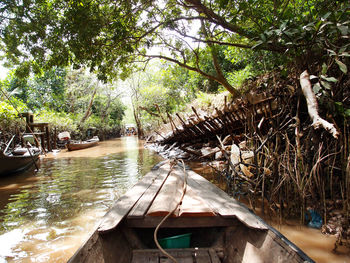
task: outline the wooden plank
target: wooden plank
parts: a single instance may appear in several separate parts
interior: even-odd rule
[[[187,182],[190,187],[195,191],[197,195],[207,202],[207,203],[214,211],[222,216],[227,217],[236,217],[243,223],[249,227],[253,228],[264,229],[268,229],[259,219],[256,215],[251,212],[244,206],[234,199],[230,197],[222,190],[211,183],[201,176],[190,170],[188,170],[188,177]],[[178,166],[174,167],[174,173],[178,174],[181,177],[183,177],[183,169]]]
[[[183,190],[184,180],[177,175],[172,173],[167,176],[165,183],[165,175],[159,177],[158,183],[153,183],[147,190],[143,196],[135,206],[135,211],[131,211],[128,216],[129,219],[134,216],[137,217],[143,216],[148,208],[147,214],[151,216],[164,216],[175,209],[176,205],[178,208],[174,214],[177,216],[215,216],[214,211],[210,207],[206,205],[205,201],[198,197],[191,187],[187,186],[186,192],[180,206],[178,205],[183,194]],[[159,193],[155,196],[156,191]],[[159,189],[162,183],[162,186],[160,190]],[[143,203],[143,199],[145,199]],[[151,203],[153,199],[153,203]]]
[[[192,251],[190,250],[167,250],[167,252],[171,255],[180,263],[193,263]],[[171,262],[173,261],[169,261],[167,262]]]
[[[172,172],[167,178],[166,182],[163,185],[158,194],[154,200],[151,206],[148,210],[147,215],[152,216],[165,216],[170,212],[174,210],[179,203],[182,196],[183,190],[183,180],[176,174]]]
[[[209,251],[208,250],[211,260],[212,263],[221,263],[221,262],[216,252],[213,248],[210,248]]]
[[[135,186],[128,190],[126,194],[119,198],[110,210],[106,214],[103,218],[97,230],[102,233],[103,232],[109,231],[115,228],[120,222],[128,213],[143,194],[151,185],[159,174],[167,171],[170,167],[169,162],[165,162],[162,167],[157,166],[157,168],[151,171],[143,177],[144,178],[135,185]]]
[[[238,219],[231,218],[227,218],[220,216],[211,216],[207,217],[195,217],[197,218],[189,217],[170,217],[162,224],[161,228],[180,228],[201,227],[223,227],[232,226],[240,224]],[[125,224],[129,227],[146,228],[155,228],[159,224],[163,217],[147,216],[143,218],[128,218]]]
[[[158,263],[159,261],[159,253],[156,251],[142,251],[134,250],[133,252],[132,263],[139,263],[143,262],[148,263]]]
[[[188,185],[184,197],[180,206],[179,212],[179,216],[185,216],[189,217],[190,216],[194,217],[215,216],[215,212],[209,207],[203,199],[198,196],[192,188]]]
[[[207,250],[199,250],[194,252],[195,262],[200,263],[211,263],[211,259],[209,254]]]
[[[176,259],[180,263],[219,263],[221,262],[214,249],[210,248],[188,248],[186,249],[167,249],[166,251]],[[169,259],[158,250],[156,249],[143,249],[141,250],[133,250],[133,256],[132,263],[154,262],[165,263],[169,263],[173,262]]]
[[[138,217],[142,217],[144,216],[151,205],[154,199],[162,186],[168,175],[168,172],[164,172],[159,174],[159,175],[154,182],[145,192],[132,209],[128,214],[128,218]]]

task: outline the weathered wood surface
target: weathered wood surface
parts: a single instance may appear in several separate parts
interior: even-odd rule
[[[216,108],[212,114],[197,110],[193,106],[192,109],[194,114],[186,117],[181,117],[177,112],[176,119],[168,115],[169,123],[165,124],[157,131],[158,137],[155,141],[165,144],[171,144],[175,142],[183,143],[189,141],[201,141],[202,139],[215,138],[216,135],[224,135],[243,132],[249,122],[259,123],[262,118],[269,119],[274,117],[278,107],[278,100],[273,97],[267,97],[263,94],[259,94],[257,95],[251,95],[244,99],[240,98],[230,104],[225,101],[225,105],[223,109]]]
[[[195,224],[196,227],[210,227],[214,226],[223,227],[231,226],[236,224],[240,224],[239,219],[235,220],[232,218],[226,218],[219,216],[203,216],[194,218],[186,216],[184,217],[170,217],[162,224],[161,228],[182,228],[191,227]],[[163,217],[145,216],[147,217],[143,217],[135,218],[137,217],[130,218],[128,217],[126,222],[127,226],[131,227],[146,228],[155,228],[159,224]]]
[[[183,191],[183,187],[184,183],[182,179],[178,176],[172,173],[171,173],[157,195],[147,213],[147,215],[154,216],[164,216],[173,211],[178,205],[180,203]],[[179,216],[176,213],[175,216]]]
[[[36,152],[31,155],[28,152],[24,155],[12,155],[10,156],[0,151],[0,176],[5,176],[20,172],[30,168],[31,167],[39,160],[39,156],[40,152]]]
[[[187,184],[185,194],[182,200],[181,199],[183,194],[184,184],[184,180],[180,176],[175,173],[170,173],[166,181],[160,190],[153,202],[147,213],[148,216],[164,216],[173,211],[177,206],[177,209],[173,212],[173,216],[215,216],[214,211],[207,205],[205,201],[196,194],[192,189],[190,185]]]
[[[265,225],[251,212],[245,207],[229,196],[223,191],[211,183],[201,176],[190,170],[186,171],[187,175],[187,185],[185,194],[182,200],[183,187],[185,178],[185,174],[183,168],[176,164],[170,172],[170,164],[166,162],[158,171],[157,175],[153,177],[148,184],[147,189],[140,188],[132,189],[133,197],[133,201],[129,200],[129,206],[134,202],[133,208],[117,208],[121,211],[130,212],[128,216],[129,219],[143,218],[145,216],[154,216],[159,217],[164,216],[173,211],[178,204],[182,201],[172,216],[183,217],[207,217],[219,215],[223,217],[233,218],[236,217],[249,227],[261,229],[267,229]],[[156,224],[157,220],[148,219],[148,224]],[[136,199],[135,195],[141,191],[142,197]],[[119,204],[124,206],[124,201]],[[148,180],[146,176],[145,180]]]
[[[263,229],[267,229],[267,227],[251,212],[245,207],[237,201],[229,196],[222,190],[211,183],[201,176],[190,170],[188,170],[188,175],[187,182],[196,193],[196,195],[206,201],[209,207],[216,213],[222,216],[227,217],[236,217],[245,224],[250,227],[254,228]],[[178,166],[174,169],[174,173],[178,174],[181,178],[184,176],[181,168]]]
[[[65,145],[69,151],[79,150],[89,148],[98,145],[99,141],[98,137],[97,139],[93,139],[85,141],[79,142],[71,142]]]
[[[201,217],[208,216],[214,216],[216,215],[214,211],[207,205],[206,201],[201,198],[192,188],[189,184],[186,189],[186,193],[179,208],[178,215],[181,216],[193,217],[197,216]]]
[[[144,218],[145,215],[150,216],[165,216],[175,208],[180,201],[182,194],[185,175],[182,167],[176,165],[170,173],[170,165],[169,161],[165,161],[159,168],[150,172],[137,184],[116,202],[111,210],[105,216],[98,229],[99,232],[106,232],[116,227],[127,214],[129,219]],[[208,217],[218,215],[225,217],[232,218],[236,217],[249,227],[261,229],[266,229],[266,226],[260,222],[258,218],[246,208],[230,197],[223,191],[209,182],[204,178],[192,171],[188,170],[187,185],[187,191],[183,198],[182,203],[173,216],[184,216],[191,217],[195,216],[204,217]],[[149,224],[154,224],[155,220],[149,219]]]
[[[196,249],[193,248],[189,249],[170,249],[166,251],[171,255],[180,263],[219,263],[220,261],[214,249],[204,248],[198,248]],[[159,250],[151,249],[146,249],[142,250],[133,250],[133,256],[132,263],[148,262],[151,263],[155,262],[164,263],[171,263],[172,261],[164,256],[162,254]]]
[[[128,215],[129,218],[136,217],[143,217],[146,213],[151,205],[154,199],[158,193],[164,182],[167,178],[169,174],[164,172],[163,173],[159,173],[159,174],[155,179],[152,184],[145,192],[135,205]],[[165,164],[163,169],[170,169],[170,164]]]
[[[145,192],[153,183],[156,179],[160,173],[166,173],[167,175],[168,169],[167,171],[168,166],[166,165],[162,167],[157,166],[147,174],[146,174],[142,180],[138,182],[135,186],[128,191],[120,198],[117,201],[113,206],[111,210],[104,216],[102,221],[98,228],[98,232],[105,232],[114,229],[120,222],[129,212],[135,204],[142,196]],[[161,165],[165,163],[159,164]]]

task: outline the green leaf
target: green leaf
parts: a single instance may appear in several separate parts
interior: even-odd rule
[[[348,26],[340,25],[338,26],[337,26],[342,35],[345,36],[348,34]]]
[[[336,56],[336,52],[332,50],[328,49],[327,50],[330,54],[330,56]]]
[[[321,75],[321,78],[329,82],[333,82],[334,83],[338,81],[336,78],[332,77],[327,77],[323,75]]]
[[[344,114],[346,117],[350,117],[350,109],[346,109],[345,111],[344,109]]]
[[[344,63],[339,60],[335,59],[337,60],[335,60],[339,67],[342,72],[346,74],[347,72],[347,67]]]
[[[325,22],[327,23],[322,24],[320,28],[318,29],[321,30],[328,25],[334,24],[331,22]]]
[[[315,94],[318,94],[320,92],[321,88],[320,83],[318,82],[313,86],[313,90]]]
[[[350,54],[348,52],[344,52],[338,55],[341,57],[350,57]]]
[[[251,48],[254,49],[264,43],[263,42],[263,41],[259,40],[260,41],[256,41],[258,42]]]
[[[321,71],[324,76],[327,72],[328,68],[326,64],[324,62],[322,65],[322,71]]]
[[[321,81],[322,86],[327,89],[329,89],[327,90],[331,89],[331,85],[327,82],[325,81]]]
[[[320,19],[316,24],[315,26],[316,30],[319,30],[320,26],[321,26],[322,22]]]
[[[331,12],[327,12],[326,14],[322,16],[322,19],[325,20],[332,14]]]
[[[310,78],[311,79],[309,80],[318,79],[318,77],[314,75],[310,75],[309,79]]]
[[[344,46],[340,48],[338,53],[343,53],[347,48],[347,46]]]

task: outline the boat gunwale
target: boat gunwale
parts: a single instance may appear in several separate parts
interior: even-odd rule
[[[113,214],[111,212],[121,201],[123,197],[133,193],[133,188],[143,183],[144,178],[153,174],[153,181],[159,176],[154,172],[160,169],[163,165],[170,161],[166,160],[159,163],[152,168],[150,172],[145,175],[135,186],[128,190],[127,193],[117,200],[111,208],[102,219],[97,229],[93,233],[81,246],[70,259],[69,262],[76,262],[81,252],[86,249],[86,246],[91,247],[98,241],[99,236],[103,237],[110,234],[121,227],[140,228],[137,224],[142,223],[142,219],[146,222],[151,218],[128,218],[127,216],[146,191],[153,183],[149,184],[135,201],[125,209],[123,215],[118,215],[120,216],[117,221],[106,224],[106,218],[112,219]],[[286,237],[258,216],[250,209],[236,200],[232,199],[234,201],[238,203],[247,212],[262,224],[265,228],[255,228],[248,225],[237,217],[236,215],[222,217],[220,214],[215,216],[210,220],[215,220],[215,218],[223,219],[221,227],[226,227],[231,220],[230,226],[235,226],[238,222],[242,224],[246,227],[252,230],[256,230],[266,232],[275,242],[288,251],[287,251],[292,257],[293,250],[296,254],[294,255],[303,260],[299,262],[308,262],[313,263],[314,261]],[[168,220],[176,222],[176,220],[187,220],[186,217],[178,217],[176,218],[171,218]],[[144,228],[154,228],[154,224],[150,225],[144,225]],[[177,228],[183,228],[184,226],[180,224]],[[196,218],[190,216],[188,220]],[[163,228],[170,228],[166,224]],[[164,217],[160,217],[159,221]],[[151,220],[157,220],[156,218]]]

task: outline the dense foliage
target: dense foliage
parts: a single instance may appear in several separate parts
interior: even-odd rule
[[[35,0],[27,1],[19,1],[5,0],[0,3],[0,14],[3,20],[0,29],[1,42],[8,62],[21,66],[17,68],[17,74],[23,76],[28,75],[29,71],[39,72],[42,68],[47,69],[55,65],[64,66],[71,64],[75,67],[88,66],[93,70],[98,69],[97,73],[102,80],[119,73],[126,77],[132,69],[131,63],[142,60],[147,61],[153,58],[161,58],[197,73],[211,81],[217,82],[236,96],[239,92],[224,74],[225,67],[220,52],[220,46],[226,46],[274,52],[272,64],[276,65],[279,57],[283,56],[284,62],[293,61],[307,65],[313,61],[309,59],[325,54],[325,48],[339,47],[339,42],[346,42],[349,31],[348,25],[349,5],[346,1],[328,0],[297,1],[215,0],[194,0],[146,1],[142,0],[128,1],[93,1],[89,0],[73,1],[58,0],[50,1]],[[338,56],[346,50],[335,50]],[[213,66],[206,68],[208,58]],[[344,68],[339,56],[340,67]]]
[[[124,115],[125,107],[120,99],[120,92],[118,92],[116,84],[102,84],[93,74],[89,74],[83,70],[77,71],[57,68],[53,68],[52,70],[44,72],[42,75],[20,80],[12,71],[8,76],[1,84],[0,122],[2,130],[7,131],[13,130],[17,126],[23,131],[25,123],[19,117],[19,113],[31,111],[35,113],[35,122],[49,122],[51,126],[52,130],[63,131],[69,131],[75,134],[85,136],[86,129],[94,128],[100,131],[103,137],[102,133],[118,133],[121,127],[121,122]]]

